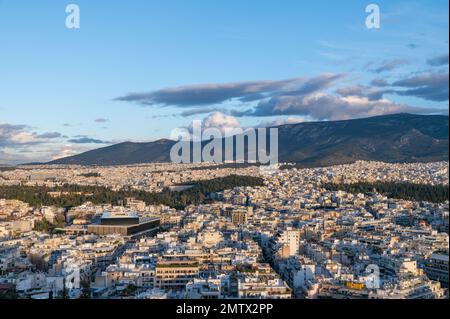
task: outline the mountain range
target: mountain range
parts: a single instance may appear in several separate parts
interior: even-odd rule
[[[278,126],[279,142],[279,162],[297,163],[302,166],[311,167],[325,166],[350,163],[360,160],[366,160],[390,162],[417,162],[448,161],[449,139],[449,117],[440,115],[395,114],[359,119],[336,121],[310,122]],[[168,139],[162,139],[154,142],[144,143],[137,143],[127,142],[93,150],[77,155],[56,160],[46,164],[106,165],[124,165],[161,162],[170,162],[170,150],[176,142]]]

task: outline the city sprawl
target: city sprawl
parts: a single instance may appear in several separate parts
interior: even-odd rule
[[[98,167],[76,166],[21,166],[0,171],[0,187],[20,191],[0,194],[0,295],[35,299],[62,298],[199,299],[246,298],[271,299],[308,298],[439,299],[448,298],[449,205],[448,199],[435,202],[391,196],[374,188],[364,192],[331,189],[325,185],[345,185],[391,183],[405,186],[407,191],[411,191],[408,185],[449,188],[448,162],[397,164],[358,161],[352,164],[317,168],[297,168],[291,165],[267,172],[255,165],[230,166],[215,164],[154,164]],[[239,186],[200,195],[203,201],[181,207],[147,202],[141,199],[129,198],[116,202],[92,203],[89,193],[64,191],[64,185],[103,187],[115,192],[125,189],[163,194],[188,192],[198,181],[219,180],[228,176],[261,177],[262,183],[258,186]],[[29,187],[43,187],[51,198],[82,196],[83,204],[78,206],[34,205],[13,197]]]

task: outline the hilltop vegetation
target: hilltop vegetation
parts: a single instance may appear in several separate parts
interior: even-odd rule
[[[375,191],[384,195],[390,198],[399,199],[418,201],[423,201],[435,203],[441,203],[449,200],[449,185],[430,185],[406,183],[382,182],[377,183],[366,183],[344,184],[327,184],[323,185],[327,190],[334,191],[343,191],[355,194],[362,193],[366,194]]]
[[[180,209],[192,204],[201,204],[207,201],[209,194],[237,187],[253,186],[254,187],[263,185],[263,179],[257,177],[232,175],[226,177],[209,180],[194,182],[192,188],[179,192],[175,192],[168,190],[159,193],[155,192],[149,192],[131,189],[123,189],[119,191],[114,191],[105,187],[93,186],[71,185],[67,184],[62,186],[55,187],[35,186],[0,186],[0,198],[9,199],[16,199],[27,203],[35,207],[47,206],[68,207],[78,206],[88,201],[94,204],[110,204],[117,205],[124,202],[129,197],[144,201],[149,205],[163,204],[175,208]],[[61,192],[62,196],[50,196],[51,192]]]

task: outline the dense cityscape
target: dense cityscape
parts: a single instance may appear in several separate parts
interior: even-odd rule
[[[0,187],[16,188],[18,195],[31,187],[44,187],[52,198],[82,198],[82,205],[72,206],[33,204],[0,195],[0,298],[49,299],[305,299],[448,299],[449,204],[448,199],[448,162],[397,164],[359,161],[351,164],[319,168],[297,168],[291,164],[267,173],[255,165],[235,166],[215,164],[152,164],[102,167],[66,166],[23,166],[1,170]],[[233,176],[231,188],[211,191],[203,187],[202,201],[179,207],[133,198],[93,203],[82,187],[107,188],[112,192],[126,189],[130,192],[177,193],[182,197],[194,193],[198,181],[222,181]],[[431,203],[421,199],[429,189],[414,195],[414,200],[390,196],[374,188],[364,193],[329,189],[326,185],[353,185],[361,183],[377,185],[388,182],[446,189],[446,199]],[[79,185],[81,192],[63,191],[67,185]],[[247,184],[250,178],[258,178],[262,182]]]
[[[317,317],[390,315],[434,317],[449,300],[449,4],[449,0],[388,0],[240,1],[218,0],[42,1],[0,0],[0,313],[3,317],[27,310],[45,317],[57,316],[125,318],[135,316],[190,318],[285,318],[310,312]]]

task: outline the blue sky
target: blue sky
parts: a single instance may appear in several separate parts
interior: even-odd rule
[[[239,125],[244,127],[316,120],[335,120],[401,112],[428,113],[448,113],[448,1],[439,0],[407,1],[373,1],[353,0],[333,1],[247,0],[243,1],[209,0],[132,0],[128,1],[108,0],[44,0],[38,1],[0,0],[0,164],[47,160],[127,140],[148,141],[169,136],[172,129],[189,125],[193,119],[203,120],[209,126]],[[369,29],[365,27],[366,5],[377,3],[381,11],[381,29]],[[76,3],[81,9],[81,29],[66,29],[66,5]]]

